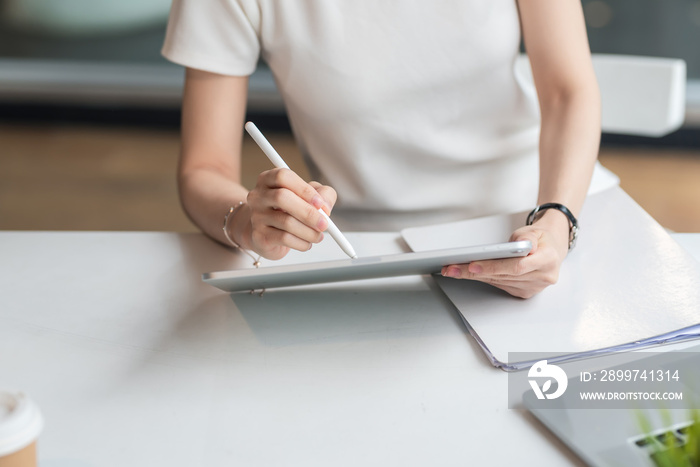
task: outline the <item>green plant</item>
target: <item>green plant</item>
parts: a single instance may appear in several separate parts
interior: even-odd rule
[[[642,414],[638,412],[638,422],[643,432],[647,434],[642,444],[647,447],[651,459],[657,467],[700,467],[700,410],[690,410],[690,416],[691,424],[680,428],[667,430],[661,432],[652,430],[651,422]],[[671,416],[668,411],[662,411],[661,415],[664,426],[672,426]]]

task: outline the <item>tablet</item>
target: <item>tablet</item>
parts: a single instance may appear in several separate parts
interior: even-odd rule
[[[527,256],[532,247],[530,241],[513,242],[465,247],[449,249],[366,257],[300,264],[264,267],[256,269],[247,269],[205,273],[202,277],[202,281],[228,292],[245,291],[281,287],[388,277],[439,273],[445,265],[468,263],[472,261]]]

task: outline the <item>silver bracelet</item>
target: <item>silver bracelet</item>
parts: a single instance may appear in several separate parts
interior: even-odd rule
[[[235,248],[240,249],[240,246],[233,240],[229,234],[228,229],[228,225],[229,219],[233,217],[238,208],[239,208],[245,203],[241,201],[237,205],[230,207],[229,212],[225,215],[223,225],[223,232],[226,238],[231,245]]]
[[[233,247],[242,251],[254,260],[253,264],[257,269],[260,265],[261,256],[258,256],[257,258],[248,251],[240,247],[231,237],[228,231],[228,226],[229,220],[233,217],[235,213],[239,208],[245,204],[242,200],[237,205],[230,207],[229,212],[225,215],[223,225],[223,231],[224,235],[227,240]]]

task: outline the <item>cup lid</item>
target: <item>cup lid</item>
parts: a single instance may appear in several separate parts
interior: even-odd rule
[[[0,389],[0,457],[19,451],[37,439],[43,427],[43,419],[38,407],[28,396],[21,392],[13,392]]]

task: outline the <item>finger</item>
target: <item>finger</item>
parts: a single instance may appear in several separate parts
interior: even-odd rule
[[[309,250],[313,244],[298,237],[288,232],[272,227],[267,227],[264,234],[265,242],[269,245],[279,245],[303,252]]]
[[[520,298],[530,298],[545,289],[551,283],[537,281],[515,280],[502,280],[486,277],[482,277],[473,280],[491,285],[504,291],[513,296]]]
[[[451,265],[443,267],[441,271],[442,276],[451,278],[460,279],[480,280],[482,281],[491,277],[483,275],[477,275],[469,272],[469,264],[458,264],[456,265]]]
[[[320,232],[326,230],[328,226],[328,222],[318,209],[301,199],[294,193],[287,189],[280,188],[269,190],[268,194],[264,197],[264,204],[266,209],[262,210],[263,222],[269,225],[276,212],[281,211],[293,217],[310,228]],[[284,229],[282,224],[277,226]]]
[[[474,267],[472,262],[467,264],[463,264],[451,265],[443,267],[441,273],[443,276],[452,278],[485,281],[492,281],[506,277],[522,277],[528,274],[518,275],[502,273],[496,274],[484,272],[481,266]],[[507,269],[512,272],[515,268],[508,266],[504,266],[503,270]]]
[[[325,204],[325,200],[321,196],[314,187],[307,183],[295,173],[289,169],[274,169],[261,173],[258,179],[258,186],[262,185],[270,189],[280,188],[289,190],[307,203],[318,209],[322,208]]]
[[[509,240],[510,242],[525,241],[531,241],[532,247],[528,254],[530,255],[534,254],[537,250],[539,245],[540,236],[540,232],[536,230],[531,226],[526,226],[517,230],[511,235]]]
[[[536,255],[513,259],[483,261],[476,263],[453,265],[445,266],[441,271],[443,276],[456,278],[486,281],[505,280],[511,280],[517,282],[524,282],[540,280],[544,282],[555,283],[558,277],[556,263],[543,249],[542,252]]]
[[[443,268],[443,276],[456,278],[479,280],[483,278],[491,278],[501,276],[521,276],[531,272],[537,269],[535,262],[530,259],[532,257],[526,257],[522,258],[512,258],[497,260],[490,260],[474,262],[466,264],[451,265]]]
[[[309,227],[287,213],[282,211],[272,211],[266,224],[279,230],[288,232],[302,240],[309,243],[319,243],[323,238],[323,233]]]
[[[330,214],[337,200],[337,193],[332,187],[320,184],[321,183],[313,181],[309,183],[321,196],[324,200],[326,205],[323,209],[328,214]]]
[[[533,246],[526,257],[511,258],[495,260],[490,260],[474,261],[464,270],[465,278],[476,278],[472,275],[481,275],[492,276],[503,275],[518,276],[526,274],[537,269],[543,264],[543,261],[533,261],[531,258],[541,259],[534,255],[538,249],[540,233],[533,230],[529,226],[517,230],[510,236],[510,241],[530,241]]]
[[[289,251],[289,247],[274,242],[277,242],[270,234],[273,228],[263,227],[262,228],[256,229],[251,233],[251,249],[256,253],[267,259],[276,260],[283,258]]]
[[[555,270],[551,271],[542,271],[538,270],[521,276],[486,276],[464,277],[465,273],[457,277],[486,283],[505,290],[507,289],[512,290],[516,289],[522,292],[516,295],[530,297],[535,294],[556,283],[558,274]],[[455,272],[449,270],[456,266],[450,266],[443,269],[443,274],[447,277],[456,277],[449,275]]]

